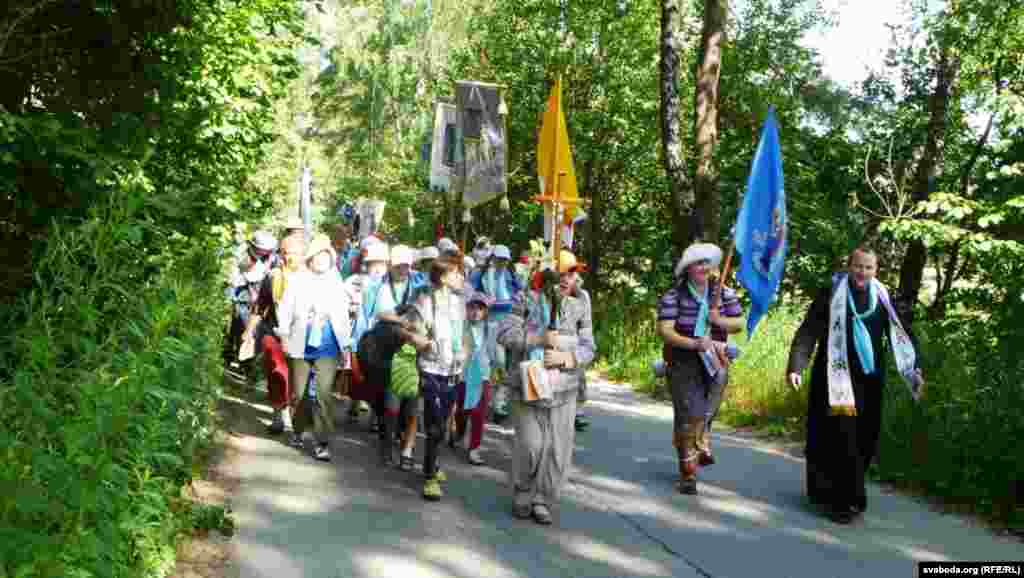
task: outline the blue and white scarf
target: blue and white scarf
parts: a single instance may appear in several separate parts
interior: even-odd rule
[[[830,307],[828,339],[828,368],[829,404],[833,415],[857,416],[847,346],[847,308],[853,307],[847,273],[835,276]],[[907,383],[915,400],[920,397],[920,382],[915,373],[916,354],[908,334],[903,327],[893,306],[888,292],[884,285],[876,279],[872,279],[869,288],[869,311],[858,315],[854,307],[854,344],[863,369],[869,374],[875,371],[874,361],[875,357],[869,333],[862,320],[873,312],[879,302],[885,307],[889,318],[889,337],[899,373]]]

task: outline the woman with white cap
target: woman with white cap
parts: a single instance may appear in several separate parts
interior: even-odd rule
[[[657,309],[658,332],[667,346],[669,373],[669,390],[673,400],[674,416],[673,444],[678,453],[680,480],[678,490],[685,494],[697,494],[697,467],[714,464],[707,435],[708,416],[716,413],[727,378],[728,356],[726,352],[728,335],[743,330],[743,312],[735,292],[712,278],[712,273],[722,260],[722,250],[714,244],[697,243],[687,247],[674,269],[676,284],[659,301]],[[720,367],[713,375],[709,372]]]
[[[297,272],[290,278],[278,312],[278,333],[286,353],[291,360],[291,402],[293,410],[298,410],[293,421],[292,445],[301,446],[301,435],[307,424],[307,420],[312,419],[317,444],[313,454],[316,459],[330,461],[330,452],[328,448],[329,436],[334,430],[334,396],[322,393],[332,391],[341,351],[349,342],[349,302],[341,280],[334,269],[336,256],[327,235],[318,235],[311,242],[305,255],[308,271]],[[319,382],[316,408],[308,416],[299,405],[306,396],[309,377],[315,366]]]
[[[557,500],[572,461],[575,432],[574,425],[579,374],[592,362],[596,348],[593,332],[590,304],[570,291],[574,277],[584,268],[569,251],[562,250],[559,261],[558,282],[559,307],[555,310],[543,285],[544,272],[535,273],[529,290],[520,296],[499,327],[496,341],[506,349],[510,367],[514,368],[507,376],[508,392],[513,401],[513,413],[516,432],[511,477],[514,487],[514,514],[521,518],[532,518],[539,524],[552,524],[550,508]],[[543,364],[546,387],[531,383],[524,386],[523,361],[527,368]]]

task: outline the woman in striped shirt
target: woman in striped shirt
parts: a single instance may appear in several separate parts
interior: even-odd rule
[[[675,269],[676,284],[659,301],[657,310],[658,332],[665,342],[669,368],[669,390],[673,399],[674,415],[673,444],[678,451],[680,478],[679,492],[686,494],[697,494],[697,468],[714,464],[708,440],[708,426],[717,411],[726,381],[728,363],[727,346],[728,334],[740,332],[743,327],[743,312],[735,292],[712,279],[710,274],[721,262],[722,250],[713,244],[699,243],[687,248]]]

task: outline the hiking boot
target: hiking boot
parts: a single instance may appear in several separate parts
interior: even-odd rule
[[[280,414],[275,414],[273,421],[267,426],[267,432],[272,435],[278,435],[284,432],[285,429],[283,421],[280,416]]]
[[[321,443],[316,446],[313,454],[314,458],[321,461],[329,462],[331,459],[330,451],[327,443]]]
[[[686,495],[698,495],[697,482],[696,478],[691,478],[689,479],[681,479],[679,483],[678,488],[680,493]]]
[[[435,476],[426,480],[423,487],[423,498],[429,501],[438,501],[443,497],[443,492],[439,481],[436,475]]]
[[[853,521],[856,516],[855,512],[850,508],[834,508],[829,511],[829,517],[834,523],[842,525],[847,525],[853,522]]]

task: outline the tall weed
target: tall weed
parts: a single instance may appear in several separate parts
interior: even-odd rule
[[[0,470],[0,576],[160,576],[173,566],[175,538],[189,512],[178,497],[182,483],[191,477],[198,450],[210,442],[213,431],[213,404],[219,391],[219,332],[223,308],[220,293],[208,289],[218,283],[213,247],[160,235],[159,228],[112,203],[75,226],[54,225],[44,251],[35,259],[33,291],[23,296],[17,306],[1,313],[10,335],[0,347],[0,436],[4,465]]]

